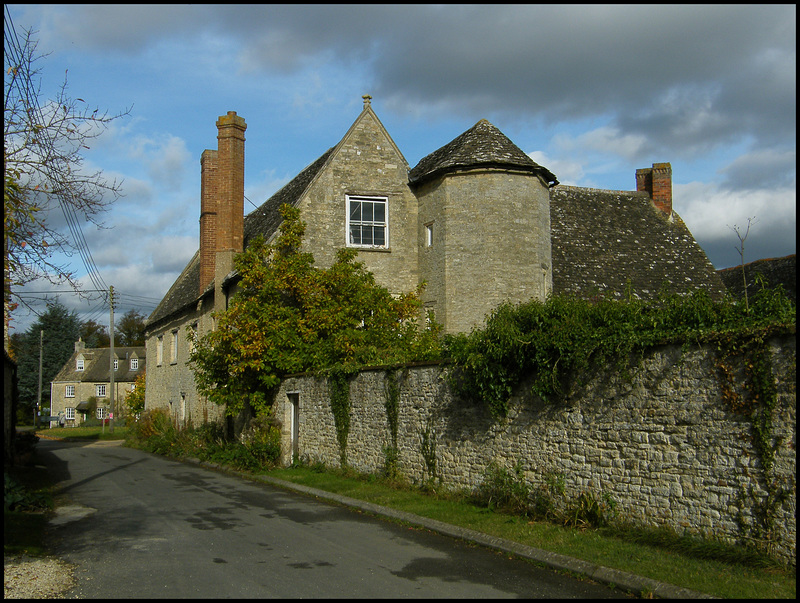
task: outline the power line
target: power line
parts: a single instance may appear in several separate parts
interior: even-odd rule
[[[54,192],[73,238],[74,245],[80,255],[89,277],[95,287],[108,290],[108,286],[102,278],[97,268],[75,212],[75,200],[71,191],[59,188]],[[22,48],[7,5],[6,4],[4,19],[4,44],[6,53],[13,58],[17,65],[21,68],[24,60]],[[42,125],[45,123],[44,114],[41,108],[36,94],[31,95],[26,87],[23,94],[30,108]],[[47,128],[43,128],[41,132],[44,134],[40,140],[45,148],[57,155],[54,143]],[[53,168],[44,160],[41,165],[52,182],[57,182],[57,175],[53,173]]]

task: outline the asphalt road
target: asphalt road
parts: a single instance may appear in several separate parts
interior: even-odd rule
[[[572,598],[623,598],[626,594],[605,586],[581,580],[454,538],[378,519],[348,508],[192,464],[181,463],[111,443],[84,444],[42,440],[37,444],[41,457],[62,480],[58,486],[69,500],[50,527],[57,555],[76,566],[77,586],[65,595],[69,598]]]

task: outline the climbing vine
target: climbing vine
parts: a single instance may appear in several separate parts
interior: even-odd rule
[[[385,467],[385,472],[389,477],[393,477],[397,474],[398,452],[397,440],[399,419],[399,410],[400,388],[396,371],[388,370],[385,373],[385,388],[386,392],[384,404],[387,416],[387,420],[390,432],[390,444],[384,447]]]
[[[344,371],[331,371],[328,378],[330,393],[331,405],[340,453],[340,462],[342,467],[346,466],[347,458],[347,445],[350,426],[350,403],[349,386],[350,374]]]
[[[778,399],[768,340],[770,336],[791,333],[796,331],[796,306],[780,287],[773,290],[763,287],[747,304],[730,299],[715,301],[702,289],[687,295],[661,295],[655,303],[648,304],[631,296],[619,301],[604,298],[588,301],[568,296],[553,296],[545,302],[533,301],[518,305],[504,304],[487,319],[486,328],[446,339],[446,349],[456,368],[452,375],[453,389],[460,397],[484,404],[495,418],[505,417],[513,389],[527,376],[532,378],[531,393],[546,401],[555,402],[569,394],[569,387],[577,384],[581,375],[591,375],[593,366],[609,366],[625,371],[635,357],[642,357],[645,350],[659,344],[712,345],[717,349],[716,372],[723,399],[730,409],[746,417],[751,427],[753,449],[761,468],[759,496],[752,487],[740,497],[743,507],[749,508],[753,518],[752,525],[746,526],[742,514],[742,530],[752,532],[752,538],[768,547],[779,537],[776,520],[782,504],[791,494],[794,485],[779,482],[774,473],[776,454],[780,444],[774,433],[773,418]]]
[[[588,375],[591,366],[610,366],[624,372],[632,358],[655,345],[673,343],[688,345],[712,341],[722,333],[754,334],[766,328],[794,331],[796,320],[794,303],[780,290],[763,289],[748,307],[730,299],[715,302],[705,290],[699,289],[688,295],[662,294],[655,303],[647,303],[630,295],[622,301],[605,298],[585,300],[572,296],[554,296],[543,302],[534,300],[519,305],[503,304],[488,317],[485,328],[446,337],[445,342],[446,355],[456,364],[451,379],[454,390],[460,397],[484,404],[495,418],[505,417],[513,389],[526,377],[532,377],[531,393],[547,401],[555,401],[566,396],[581,374]]]
[[[433,417],[430,416],[425,426],[420,432],[421,442],[420,451],[424,461],[427,477],[427,485],[431,487],[437,475],[436,442],[436,433],[433,424]]]
[[[716,367],[723,400],[731,411],[741,414],[749,421],[753,448],[760,463],[761,473],[760,480],[763,494],[759,495],[754,487],[742,488],[738,498],[740,531],[760,548],[770,550],[781,536],[776,524],[778,514],[782,505],[790,496],[793,488],[777,478],[774,472],[775,458],[781,442],[774,436],[772,419],[778,403],[776,382],[767,340],[770,330],[765,330],[755,333],[735,333],[718,339]],[[747,508],[751,510],[753,519],[749,524],[742,511]],[[734,369],[741,366],[740,375]]]

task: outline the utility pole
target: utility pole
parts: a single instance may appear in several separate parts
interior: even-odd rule
[[[110,325],[109,329],[110,339],[110,391],[109,395],[110,399],[110,422],[109,420],[110,431],[113,435],[114,425],[114,408],[115,398],[114,393],[115,389],[114,368],[114,293],[113,286],[109,286],[110,315]]]
[[[37,399],[34,408],[34,414],[33,418],[34,426],[34,431],[37,427],[38,423],[38,411],[40,407],[42,388],[42,375],[43,353],[43,330],[40,330],[40,343],[39,366],[39,373]]]

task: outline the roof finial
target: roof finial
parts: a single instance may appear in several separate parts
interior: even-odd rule
[[[372,97],[367,94],[362,96],[362,98],[364,102],[364,107],[365,109],[371,105],[371,101]]]

